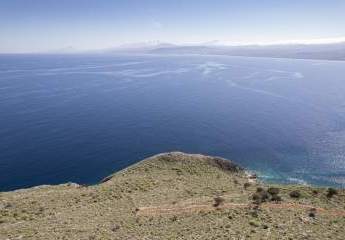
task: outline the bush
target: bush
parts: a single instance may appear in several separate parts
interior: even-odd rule
[[[263,229],[268,229],[268,225],[264,224],[262,225]]]
[[[250,225],[254,227],[259,227],[260,225],[258,221],[255,221],[253,220],[249,222]]]
[[[318,194],[318,190],[315,189],[312,191],[313,195],[317,195]]]
[[[269,188],[268,188],[267,192],[271,194],[273,196],[274,195],[278,195],[280,191],[279,188],[271,187]]]
[[[265,191],[263,191],[260,193],[261,197],[262,200],[265,201],[268,199],[269,199],[269,195],[268,195],[267,191],[263,190]]]
[[[247,182],[245,183],[244,184],[244,189],[246,189],[252,185],[248,182]]]
[[[271,201],[279,202],[283,200],[282,199],[281,196],[277,195],[273,195],[271,198]]]
[[[291,198],[300,198],[301,197],[301,193],[297,190],[293,190],[295,191],[290,192],[290,194],[289,194]]]
[[[224,198],[223,198],[219,196],[214,198],[214,202],[213,206],[216,207],[218,207],[224,203]]]
[[[263,192],[265,190],[261,187],[258,187],[256,191],[258,193]]]
[[[318,211],[314,208],[311,208],[308,215],[309,217],[314,218],[316,217],[316,211]]]
[[[338,194],[338,191],[336,189],[332,188],[328,188],[327,193],[327,195],[326,195],[328,198],[332,198],[333,196]]]
[[[254,199],[254,203],[258,204],[262,204],[260,203],[267,201],[265,200],[269,199],[269,194],[264,189],[260,188],[258,188],[256,194],[255,192],[252,196],[253,201]]]
[[[250,211],[249,214],[253,217],[257,218],[258,216],[258,210],[256,209],[254,209]]]
[[[119,230],[120,228],[120,226],[119,225],[115,225],[110,229],[114,232],[115,232]]]
[[[252,199],[255,201],[257,201],[261,200],[261,195],[259,193],[255,193],[252,195]]]

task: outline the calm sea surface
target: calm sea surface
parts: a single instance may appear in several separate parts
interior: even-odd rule
[[[173,150],[222,156],[258,172],[267,181],[340,186],[345,187],[345,62],[259,58],[202,56],[163,56],[49,55],[0,55],[0,191],[9,190],[43,184],[55,184],[69,181],[88,184],[96,183],[100,179],[137,161],[154,154]]]

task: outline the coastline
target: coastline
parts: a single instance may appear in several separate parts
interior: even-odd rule
[[[261,239],[270,234],[270,239],[279,239],[280,235],[293,239],[324,239],[331,235],[333,239],[342,239],[345,233],[345,189],[315,188],[311,186],[267,184],[260,181],[233,162],[217,157],[173,152],[153,156],[107,177],[99,184],[87,186],[72,183],[57,185],[47,185],[7,192],[0,192],[0,239],[33,239],[37,240],[64,239],[185,239],[199,238],[208,239],[217,236],[217,239],[242,238]]]
[[[248,179],[248,182],[253,183],[258,182],[262,184],[270,185],[302,186],[316,188],[328,188],[330,187],[338,189],[345,189],[345,186],[332,184],[322,184],[310,183],[302,178],[297,178],[289,177],[282,179],[281,177],[277,178],[259,171],[247,168],[244,168],[237,163],[233,163],[243,170]],[[121,174],[122,172],[141,164],[149,159],[157,157],[168,154],[175,153],[190,154],[188,153],[184,153],[176,151],[178,152],[173,152],[159,153],[152,156],[144,159],[115,172],[102,178],[94,183],[88,184],[69,181],[55,184],[42,184],[20,188],[16,188],[11,190],[0,191],[0,193],[8,192],[12,192],[23,191],[33,189],[47,188],[56,186],[65,185],[83,186],[88,187],[96,186],[103,183],[108,179],[109,179],[116,174]],[[233,161],[217,156],[213,156],[213,157],[226,160],[231,162]],[[201,154],[193,154],[191,155],[204,156],[208,156]]]

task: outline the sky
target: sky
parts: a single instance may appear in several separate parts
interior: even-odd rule
[[[200,43],[216,41],[227,44],[248,44],[257,43],[261,44],[299,42],[307,43],[320,42],[345,41],[345,0],[192,0],[0,0],[0,53],[40,52],[70,48],[81,50],[110,48],[124,44],[139,42],[166,42],[179,44],[188,43]]]

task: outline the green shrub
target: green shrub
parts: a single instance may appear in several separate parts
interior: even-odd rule
[[[259,227],[260,225],[258,221],[255,221],[253,220],[249,222],[250,225],[255,227]]]
[[[315,189],[312,191],[313,195],[317,195],[318,194],[318,190]]]
[[[261,200],[261,195],[258,193],[254,193],[252,196],[252,200],[257,201],[257,200]]]
[[[263,201],[267,201],[265,200],[269,199],[269,193],[268,195],[267,191],[263,191],[262,193],[261,191],[261,197]]]
[[[308,216],[312,218],[315,218],[316,216],[316,212],[317,212],[316,208],[311,208],[309,211]]]
[[[281,196],[277,195],[273,195],[271,198],[271,201],[279,202],[283,200],[282,199]]]
[[[264,224],[262,225],[263,229],[268,229],[269,228],[268,225]]]
[[[258,216],[258,210],[254,209],[249,212],[251,216],[257,218]]]
[[[244,184],[244,189],[246,189],[252,185],[248,182],[247,182],[245,183]]]
[[[258,193],[262,192],[263,191],[265,190],[261,187],[258,187],[256,191]]]
[[[120,226],[119,225],[115,225],[110,229],[114,232],[115,232],[119,230],[120,228]]]
[[[296,198],[297,199],[301,197],[301,193],[297,190],[293,190],[295,191],[290,192],[290,194],[289,194],[291,198]]]
[[[223,200],[225,199],[219,196],[218,196],[214,198],[214,202],[213,206],[216,207],[218,207],[223,204],[225,200]]]
[[[278,195],[280,191],[279,188],[273,187],[269,187],[271,188],[268,188],[267,192],[271,194],[272,195]]]
[[[256,194],[255,192],[252,196],[252,198],[255,204],[262,204],[260,203],[265,202],[269,199],[269,195],[266,190],[262,189],[263,188],[258,188]]]
[[[327,193],[327,195],[326,195],[328,198],[332,198],[333,196],[338,194],[338,191],[336,189],[332,188],[328,188]]]

